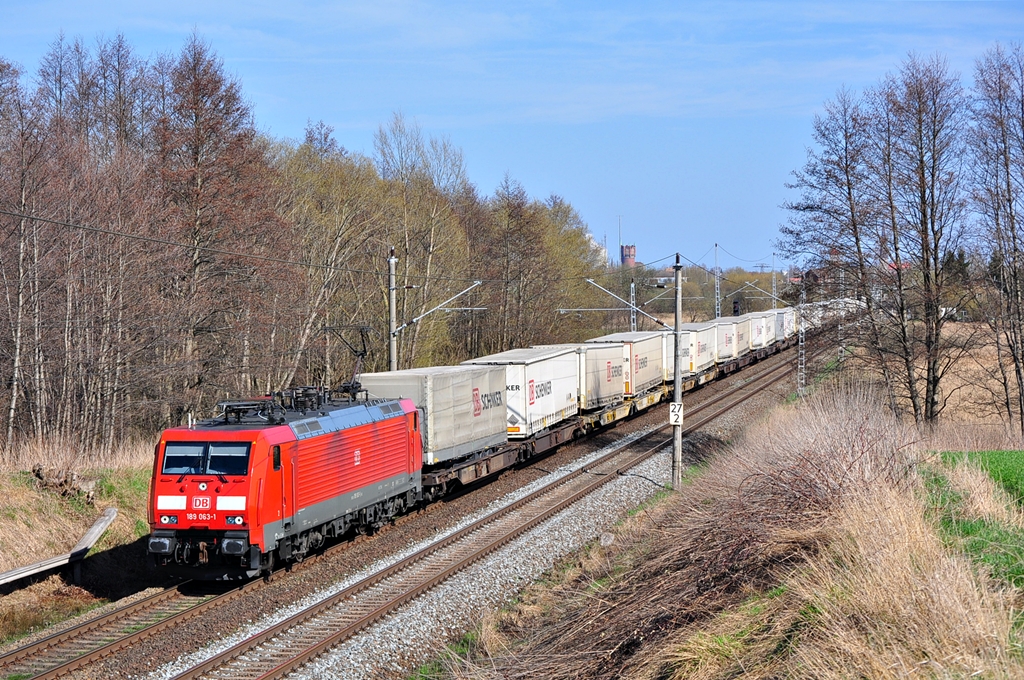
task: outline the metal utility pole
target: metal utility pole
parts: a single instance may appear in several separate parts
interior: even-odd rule
[[[598,284],[592,279],[585,279],[586,282],[594,286],[623,303],[627,305],[632,309],[663,327],[670,330],[668,326],[659,319],[631,305],[624,299]],[[563,313],[573,311],[617,311],[615,310],[581,310],[559,309],[558,312]]]
[[[841,268],[839,274],[839,303],[841,306],[841,310],[838,316],[837,331],[838,353],[838,361],[842,362],[844,358],[843,337],[843,326],[842,321],[845,310],[844,297],[844,269]]]
[[[397,324],[396,291],[396,269],[398,260],[395,255],[395,248],[391,247],[388,260],[389,278],[389,371],[398,371],[397,336],[396,328]]]
[[[775,254],[773,251],[772,256],[772,296],[773,300],[772,304],[772,308],[776,309],[777,294],[776,283],[775,260]]]
[[[674,348],[675,357],[674,362],[673,401],[670,405],[670,421],[673,427],[672,485],[675,490],[681,489],[683,482],[682,443],[682,429],[683,417],[681,368],[682,358],[682,297],[681,276],[682,266],[677,252],[675,267],[675,301]]]
[[[715,318],[721,318],[721,305],[720,282],[720,272],[718,264],[718,245],[716,242],[715,247]]]
[[[805,341],[805,327],[804,308],[806,301],[806,291],[804,277],[801,273],[801,283],[800,302],[797,309],[798,341],[798,369],[797,373],[798,393],[802,398],[806,393],[806,364]]]
[[[630,289],[630,328],[631,332],[637,332],[636,302],[636,294],[635,279],[631,278]]]

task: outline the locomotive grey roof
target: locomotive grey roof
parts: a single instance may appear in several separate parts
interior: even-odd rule
[[[557,348],[533,347],[529,348],[514,349],[499,353],[473,359],[462,362],[463,365],[495,365],[528,364],[549,359],[575,352],[573,347]]]
[[[357,404],[351,407],[330,411],[325,414],[289,423],[290,428],[299,440],[329,432],[334,432],[365,424],[395,417],[402,415],[404,411],[398,401],[389,401],[378,404]]]
[[[198,430],[255,430],[284,425],[288,425],[298,439],[303,439],[328,432],[333,432],[360,425],[400,416],[405,412],[396,400],[375,400],[368,402],[329,402],[314,410],[274,410],[272,421],[257,408],[250,409],[236,417],[227,418],[221,416],[198,422],[191,429]]]

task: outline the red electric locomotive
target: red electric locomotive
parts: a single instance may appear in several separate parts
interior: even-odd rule
[[[419,501],[421,493],[422,448],[419,415],[414,404],[408,399],[361,402],[332,402],[328,393],[312,388],[297,388],[275,397],[221,402],[218,416],[191,426],[164,430],[156,449],[149,508],[150,534],[148,550],[158,565],[173,568],[198,578],[217,579],[250,578],[271,569],[275,560],[299,560],[329,537],[342,535],[351,528],[375,527]]]

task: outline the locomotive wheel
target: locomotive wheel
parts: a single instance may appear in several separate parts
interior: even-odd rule
[[[273,579],[274,573],[273,569],[274,565],[274,552],[272,551],[266,553],[265,565],[262,565],[261,572],[263,579],[266,583],[270,583]]]

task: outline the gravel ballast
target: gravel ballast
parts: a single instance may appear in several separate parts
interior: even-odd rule
[[[539,577],[562,557],[584,546],[618,521],[626,511],[648,499],[661,488],[645,478],[625,476],[606,485],[486,558],[470,566],[458,576],[440,585],[291,676],[306,679],[405,677],[418,666],[434,657],[446,642],[456,639],[473,626],[488,612],[507,604],[525,586]],[[669,481],[670,452],[662,451],[635,468],[635,472],[663,484]]]
[[[221,639],[196,653],[185,656],[155,671],[150,678],[169,678],[258,633],[308,607],[323,600],[374,573],[386,568],[437,540],[451,534],[494,511],[506,506],[604,455],[609,446],[559,468],[492,503],[482,510],[467,516],[459,522],[427,540],[410,545],[404,550],[376,562],[365,569],[297,601],[292,605],[239,629],[236,633]],[[625,498],[612,510],[610,499],[597,518],[603,522],[646,499],[661,487],[636,477],[628,476],[613,482],[567,509],[547,522],[555,522],[576,511],[580,506],[610,487],[617,487],[628,479],[635,488],[646,487],[650,491],[631,504]],[[454,582],[458,583],[481,563],[477,563],[447,582],[441,585],[409,605],[414,608],[421,599],[432,596],[434,592]],[[501,555],[512,546],[521,544],[546,526],[546,522],[491,556],[486,561]],[[648,426],[623,438],[616,446],[638,439],[654,427]],[[356,643],[366,634],[391,620],[397,613],[355,637],[348,644]],[[583,544],[574,542],[572,547],[556,551],[558,555],[563,555]],[[447,640],[450,633],[441,634],[435,630],[434,639]],[[664,454],[658,454],[644,464],[649,465],[653,460],[662,458]],[[531,579],[543,572],[542,568]]]
[[[509,469],[484,484],[469,487],[402,518],[374,535],[347,540],[333,552],[313,558],[231,602],[132,645],[130,650],[122,651],[67,676],[71,680],[111,677],[131,678],[168,677],[188,659],[208,658],[223,646],[212,641],[240,639],[267,625],[262,622],[279,621],[297,610],[296,604],[316,601],[358,580],[369,567],[393,562],[427,540],[455,531],[467,522],[467,516],[477,517],[509,499],[518,498],[551,479],[550,470],[576,467],[593,458],[595,449],[609,447],[626,437],[667,421],[666,407],[660,405],[614,427],[558,448],[552,453],[529,464]],[[791,378],[775,386],[686,439],[683,452],[696,462],[706,459],[716,448],[762,417],[768,409],[784,400],[795,387]],[[777,364],[795,361],[792,352],[771,358],[736,375],[725,377],[686,395],[684,401],[692,407]],[[457,639],[474,625],[469,625],[445,639],[436,639],[432,650]],[[344,668],[336,668],[334,677],[346,677]],[[617,516],[622,517],[630,508],[620,507]],[[397,677],[405,674],[389,671],[383,675]],[[91,619],[92,615],[83,615],[76,620]]]
[[[299,678],[404,678],[418,666],[434,658],[443,647],[474,627],[486,613],[505,605],[526,586],[567,555],[599,537],[635,507],[654,495],[670,479],[670,454],[663,450],[633,470],[631,475],[621,477],[395,612],[292,675]],[[320,600],[419,549],[428,541],[420,541],[360,572],[298,600],[294,604],[242,627],[237,632],[195,653],[185,655],[153,672],[152,678],[168,678]],[[724,416],[704,430],[704,434],[725,440],[780,401],[793,387],[788,380]],[[526,485],[440,532],[430,541],[453,532],[472,521],[531,492],[555,478],[587,464],[605,452],[607,446]],[[647,425],[624,439],[637,439],[655,426]]]

